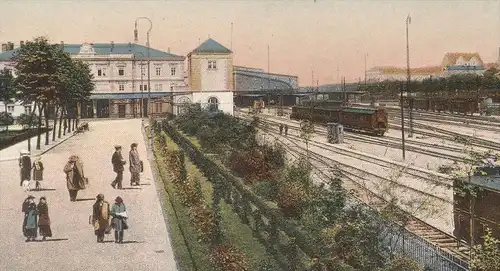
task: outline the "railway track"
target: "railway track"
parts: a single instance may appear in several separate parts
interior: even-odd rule
[[[470,129],[474,129],[495,132],[500,133],[500,123],[487,123],[475,124],[468,122],[470,121],[462,120],[442,120],[438,119],[435,117],[424,117],[420,116],[416,118],[414,118],[414,120],[430,122],[456,126],[469,128]],[[389,118],[398,118],[401,116],[397,116],[391,115],[393,116],[389,116]]]
[[[453,236],[427,223],[405,211],[401,210],[408,216],[409,220],[404,226],[405,229],[423,239],[427,242],[438,247],[439,249],[452,255],[458,260],[455,264],[460,265],[465,271],[468,264],[468,260],[470,249],[465,243],[459,241]],[[390,204],[387,200],[371,191],[357,179],[364,178],[354,173],[350,173],[345,170],[340,170],[343,179],[348,181],[343,183],[344,187],[349,191],[353,191],[356,199],[366,206],[380,213],[384,208]],[[316,175],[324,181],[331,177],[324,173],[327,168],[338,172],[339,168],[338,164],[328,162],[329,158],[319,154],[309,152],[310,162],[313,167],[317,171]],[[288,153],[297,153],[297,149],[302,154],[307,151],[304,147],[299,146],[296,142],[286,137],[275,138],[286,148]],[[288,144],[284,143],[284,139],[296,146],[294,150]],[[324,175],[324,178],[319,177]]]
[[[451,152],[462,152],[461,148],[445,146],[410,140],[407,139],[405,148],[410,151],[435,157],[440,158],[446,159],[454,161],[460,161],[464,158],[461,156],[450,154],[440,152],[429,149],[420,148],[412,145],[417,145],[428,148],[437,149],[443,150]],[[401,149],[403,144],[399,143],[400,139],[386,136],[384,137],[362,136],[354,133],[350,133],[346,132],[344,136],[345,139],[366,143],[380,145],[380,146],[389,147]],[[277,119],[283,122],[283,119],[269,115],[265,115],[266,119]],[[326,128],[321,127],[325,130],[319,130],[315,131],[320,134],[327,135]],[[291,120],[289,122],[295,122],[297,121]],[[299,129],[296,126],[295,129]]]
[[[468,115],[469,116],[447,113],[442,113],[430,111],[420,110],[415,110],[414,108],[413,112],[414,116],[429,116],[449,119],[453,120],[454,119],[458,121],[462,120],[463,121],[468,121],[472,123],[480,124],[485,123],[495,123],[500,126],[500,118],[490,117],[486,116],[482,116]],[[400,108],[385,107],[387,111],[395,112],[400,113]],[[409,113],[407,109],[405,109],[405,114]]]

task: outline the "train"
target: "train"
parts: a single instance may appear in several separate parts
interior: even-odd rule
[[[294,120],[311,120],[316,123],[339,123],[343,125],[345,130],[365,132],[366,133],[382,136],[388,131],[388,116],[387,111],[383,108],[369,108],[345,106],[341,103],[331,102],[328,104],[297,105],[292,107],[292,111],[290,118]]]

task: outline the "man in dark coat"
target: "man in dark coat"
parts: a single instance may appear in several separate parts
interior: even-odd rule
[[[29,152],[24,150],[23,150],[19,159],[20,173],[20,178],[21,178],[20,182],[20,186],[22,186],[22,182],[26,180],[29,181],[31,180],[31,167],[32,169],[31,159],[29,156]]]
[[[137,149],[137,143],[133,143],[132,145],[131,143],[131,149],[129,153],[129,167],[131,174],[131,186],[138,185],[136,186],[140,185],[140,181],[141,163]]]
[[[111,160],[113,167],[114,172],[117,174],[115,180],[110,185],[114,188],[118,187],[118,189],[122,189],[123,173],[126,162],[123,158],[121,151],[121,146],[117,145],[115,147],[115,151],[113,155]]]

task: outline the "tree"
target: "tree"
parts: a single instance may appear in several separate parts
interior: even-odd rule
[[[307,159],[309,159],[309,153],[308,144],[310,139],[314,133],[314,125],[311,121],[305,120],[300,123],[300,136],[305,142],[306,143]]]
[[[14,53],[13,59],[17,76],[14,80],[14,83],[19,92],[18,98],[25,103],[35,102],[32,113],[38,108],[38,115],[37,128],[38,132],[36,149],[40,149],[40,138],[42,114],[48,102],[56,97],[56,87],[59,83],[60,78],[57,74],[57,45],[51,45],[45,37],[38,37],[22,46]],[[28,150],[31,150],[31,142],[28,138]]]
[[[491,229],[487,229],[484,237],[484,244],[475,246],[473,250],[473,256],[471,262],[471,266],[474,270],[489,271],[495,271],[499,269],[500,265],[500,240],[498,240],[492,236]]]
[[[12,124],[13,124],[14,120],[11,113],[7,112],[0,112],[0,125],[6,125],[6,127],[7,127]]]
[[[8,134],[8,125],[12,124],[13,120],[13,118],[11,122],[9,118],[12,118],[11,114],[7,112],[7,105],[12,102],[15,97],[15,90],[13,86],[13,78],[12,74],[10,70],[6,68],[2,69],[4,70],[0,70],[0,100],[4,101],[5,111],[2,115],[3,122],[7,124],[6,125],[7,129],[6,130]]]

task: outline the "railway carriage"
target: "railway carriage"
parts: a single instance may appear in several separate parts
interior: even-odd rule
[[[330,107],[318,106],[314,107],[294,106],[292,109],[291,119],[298,120],[313,120],[313,122],[321,123],[325,124],[330,122],[341,123],[346,130],[353,130],[367,132],[382,136],[387,130],[388,117],[385,109],[362,108],[352,107]]]

